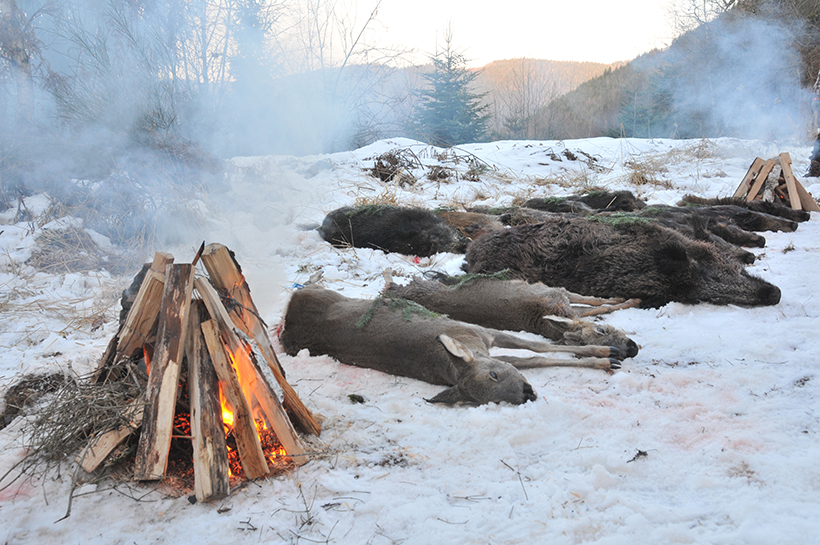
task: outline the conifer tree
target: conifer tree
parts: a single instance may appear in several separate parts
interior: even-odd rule
[[[433,72],[422,75],[429,85],[416,93],[419,100],[413,120],[415,133],[422,139],[436,146],[447,147],[463,143],[480,141],[485,137],[489,115],[486,111],[489,106],[480,104],[486,93],[476,94],[471,91],[471,85],[481,72],[467,70],[467,58],[452,47],[452,30],[448,28],[444,35],[445,45],[430,57],[433,64]]]

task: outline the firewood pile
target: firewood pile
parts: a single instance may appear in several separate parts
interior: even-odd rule
[[[192,263],[175,263],[172,255],[158,252],[146,271],[134,302],[117,334],[112,338],[92,378],[97,385],[124,379],[122,362],[132,362],[144,358],[148,379],[138,395],[122,408],[124,419],[121,426],[96,433],[77,459],[85,471],[92,473],[121,442],[136,432],[140,434],[134,462],[134,479],[144,481],[162,480],[166,474],[171,438],[191,439],[195,494],[199,502],[224,497],[229,493],[231,470],[237,460],[247,480],[267,475],[274,458],[285,458],[300,466],[310,460],[298,431],[318,436],[321,428],[318,422],[288,383],[238,264],[224,245],[203,245]],[[282,392],[282,403],[259,363],[263,359]],[[180,418],[177,401],[186,395],[189,410]],[[208,275],[195,278],[194,271],[200,259]],[[274,453],[264,451],[272,434],[276,444]]]
[[[788,152],[782,152],[777,157],[764,160],[759,157],[755,159],[739,185],[733,196],[737,198],[744,198],[748,201],[759,199],[774,202],[779,202],[796,210],[815,211],[820,211],[820,206],[805,189],[793,173],[791,166],[791,158]]]

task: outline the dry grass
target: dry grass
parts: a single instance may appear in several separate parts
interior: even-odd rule
[[[631,185],[637,188],[648,186],[659,188],[670,189],[674,187],[672,183],[662,176],[669,171],[664,165],[663,161],[657,158],[651,158],[642,161],[630,160],[625,162],[624,166],[626,170],[626,181]]]
[[[0,490],[6,489],[18,480],[41,477],[59,468],[66,458],[79,453],[85,448],[93,434],[112,430],[129,424],[124,408],[144,390],[147,376],[129,363],[123,363],[125,380],[94,384],[88,376],[67,376],[53,394],[34,411],[34,416],[28,419],[22,427],[20,433],[21,441],[26,453],[22,459],[0,476]]]
[[[376,204],[389,205],[398,205],[397,194],[398,187],[394,186],[386,186],[382,188],[382,192],[377,195],[369,196],[364,196],[360,195],[356,197],[355,206],[378,205]]]
[[[86,231],[80,228],[72,226],[62,229],[42,229],[35,237],[37,246],[27,264],[42,272],[53,274],[58,274],[106,270],[115,275],[123,274],[133,270],[141,264],[144,254],[142,241],[135,241],[134,247],[125,252],[101,249]]]
[[[657,157],[658,160],[662,160],[666,163],[674,164],[690,162],[694,159],[701,161],[718,157],[719,151],[719,147],[709,139],[704,137],[700,141],[684,146],[675,148]]]

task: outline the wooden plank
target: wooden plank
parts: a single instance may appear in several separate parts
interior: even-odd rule
[[[78,460],[84,471],[92,473],[120,443],[140,427],[143,418],[144,396],[139,396],[128,405],[123,414],[128,423],[113,430],[94,436]]]
[[[222,304],[218,294],[205,277],[195,280],[195,285],[204,302],[213,321],[217,323],[221,338],[237,366],[237,371],[252,389],[248,393],[248,403],[252,401],[251,392],[256,396],[261,408],[279,441],[296,464],[301,465],[308,462],[304,447],[280,403],[262,374],[256,367],[258,363],[250,357],[251,349],[237,334],[235,327],[227,311]]]
[[[157,341],[146,390],[146,405],[141,434],[135,461],[135,479],[140,480],[160,480],[165,474],[173,428],[173,422],[182,360],[187,333],[189,314],[193,284],[194,268],[191,264],[169,264],[167,267],[157,334]]]
[[[745,175],[741,181],[733,196],[736,198],[741,198],[747,195],[751,187],[752,180],[755,179],[765,162],[762,158],[756,157]]]
[[[236,326],[244,333],[255,340],[277,382],[283,390],[283,403],[296,426],[308,433],[319,436],[322,428],[313,414],[304,404],[286,379],[284,372],[274,350],[269,336],[251,296],[249,287],[239,266],[226,246],[219,244],[209,244],[202,253],[202,260],[215,287],[237,303],[231,306],[230,316]]]
[[[756,177],[746,197],[747,202],[755,199],[766,180],[769,174],[775,166],[776,162],[774,159],[768,159],[761,168]]]
[[[156,252],[152,265],[144,278],[134,302],[118,332],[109,343],[92,378],[93,382],[103,382],[111,378],[118,378],[108,376],[110,368],[119,360],[133,356],[146,342],[158,318],[164,282],[164,274],[166,266],[173,262],[174,258],[170,253]]]
[[[784,152],[779,155],[781,166],[787,186],[789,199],[792,208],[796,210],[802,210],[802,204],[796,188],[796,180],[791,168],[791,158],[789,152]]]
[[[228,455],[219,392],[218,379],[205,342],[200,324],[207,319],[207,312],[201,301],[195,301],[192,307],[188,339],[186,343],[186,351],[189,373],[188,377],[192,435],[195,495],[199,502],[217,499],[227,496],[230,490]]]
[[[820,206],[812,197],[802,185],[799,180],[795,179],[796,185],[796,189],[800,199],[803,210],[809,211],[820,212]]]
[[[174,262],[174,257],[170,254],[157,251],[150,270],[146,274],[137,296],[118,336],[118,357],[130,357],[143,346],[157,321],[162,301],[166,267]]]
[[[203,336],[226,400],[231,406],[234,416],[233,430],[243,469],[248,480],[265,476],[269,471],[257,432],[250,408],[245,397],[242,392],[238,379],[231,365],[222,340],[219,335],[219,327],[215,320],[206,320],[201,325]]]

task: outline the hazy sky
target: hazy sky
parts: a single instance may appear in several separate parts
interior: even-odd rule
[[[609,62],[629,60],[646,51],[667,45],[671,34],[668,12],[668,0],[505,0],[489,2],[469,0],[383,0],[377,17],[383,27],[378,34],[390,44],[408,46],[418,50],[419,62],[424,62],[425,54],[435,52],[437,38],[441,44],[444,29],[452,21],[454,46],[471,60],[471,66],[481,66],[493,60],[524,57],[563,60]],[[364,10],[367,3],[359,1],[359,8]]]

